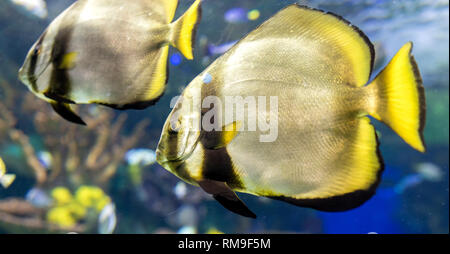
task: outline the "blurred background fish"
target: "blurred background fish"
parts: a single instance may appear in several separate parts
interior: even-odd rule
[[[53,201],[52,200],[49,196],[43,189],[36,187],[29,190],[26,195],[25,198],[29,203],[37,207],[41,208],[45,208],[50,207]]]
[[[48,14],[47,7],[45,0],[9,0],[18,10],[27,15],[41,19],[43,19],[47,18]]]
[[[98,220],[98,233],[103,234],[111,234],[113,233],[116,226],[117,220],[115,209],[115,205],[112,203],[108,203],[103,209],[100,213]]]
[[[233,41],[229,42],[226,42],[220,45],[208,44],[207,49],[206,55],[211,56],[215,56],[220,55],[224,53],[237,43],[237,41]]]
[[[0,184],[3,188],[7,188],[12,184],[16,177],[16,175],[14,174],[7,174],[6,171],[6,167],[1,157],[0,158]]]
[[[150,165],[156,162],[156,154],[153,150],[144,148],[136,148],[128,151],[125,155],[125,159],[129,165],[133,165],[146,166]]]
[[[85,125],[86,123],[71,109],[70,104],[100,104],[116,109],[143,109],[155,104],[163,94],[168,80],[167,61],[170,45],[177,48],[187,59],[193,59],[193,47],[195,43],[196,28],[201,18],[201,1],[197,0],[180,18],[173,20],[178,4],[178,0],[133,0],[125,5],[123,1],[118,0],[98,1],[77,1],[54,19],[30,49],[22,67],[18,73],[19,79],[38,97],[49,103],[58,114],[65,119],[74,123]]]
[[[442,170],[436,165],[432,163],[428,162],[419,163],[414,166],[416,173],[412,173],[408,175],[403,178],[395,185],[394,190],[396,193],[400,194],[404,193],[408,189],[417,186],[426,181],[431,182],[438,182],[442,180],[443,174]]]
[[[224,15],[224,20],[229,23],[234,24],[245,23],[245,22],[257,20],[260,16],[260,13],[258,9],[249,10],[245,8],[238,7],[234,7],[226,11]]]

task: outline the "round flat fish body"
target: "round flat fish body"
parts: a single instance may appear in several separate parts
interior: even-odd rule
[[[378,145],[375,131],[368,118],[364,116],[365,106],[368,102],[361,87],[368,82],[372,64],[371,44],[352,27],[337,17],[314,10],[293,6],[285,9],[246,37],[207,69],[190,85],[191,89],[201,88],[201,98],[217,96],[221,102],[223,127],[234,121],[242,121],[241,130],[221,152],[221,157],[228,157],[232,179],[213,179],[227,182],[235,190],[284,200],[298,205],[312,207],[322,210],[345,210],[359,205],[373,194],[383,167],[378,152]],[[231,121],[227,121],[226,100],[241,100],[241,114],[232,113]],[[202,172],[192,169],[195,174],[209,174],[216,169],[203,161]],[[208,148],[198,144],[194,152],[209,156]],[[201,84],[205,75],[212,76],[211,82]],[[192,160],[188,164],[196,165]]]
[[[64,16],[57,37],[61,55],[74,54],[71,66],[63,70],[57,71],[66,72],[67,80],[54,80],[56,87],[66,86],[67,95],[62,95],[77,103],[96,103],[105,104],[117,107],[125,107],[130,104],[152,100],[160,94],[152,93],[151,85],[158,67],[167,61],[168,46],[162,46],[167,40],[169,29],[167,18],[155,11],[148,1],[132,1],[125,3],[121,1],[86,1],[79,4],[78,15],[68,15]]]

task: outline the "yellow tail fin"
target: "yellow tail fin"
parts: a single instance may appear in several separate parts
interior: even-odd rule
[[[171,24],[171,32],[170,41],[171,45],[177,48],[187,59],[192,60],[193,58],[193,45],[195,41],[196,28],[201,18],[201,0],[196,0],[195,2],[181,17]]]
[[[423,132],[425,121],[425,116],[426,108],[424,90],[421,77],[416,63],[414,58],[411,54],[412,47],[412,43],[408,42],[400,49],[390,62],[378,75],[375,79],[368,87],[374,96],[373,103],[369,107],[368,113],[378,120],[382,121],[389,126],[407,143],[417,150],[423,152],[425,151],[425,146],[423,138]]]

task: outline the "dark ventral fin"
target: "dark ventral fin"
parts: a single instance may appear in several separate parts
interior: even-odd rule
[[[55,101],[50,103],[55,112],[57,113],[63,118],[70,122],[82,125],[86,125],[86,123],[74,112],[72,110],[68,104],[60,102]]]
[[[202,189],[206,192],[213,195],[213,196],[222,206],[231,211],[235,213],[243,216],[252,218],[256,218],[256,215],[243,203],[232,189],[224,182],[217,181],[213,180],[206,179],[197,182]]]

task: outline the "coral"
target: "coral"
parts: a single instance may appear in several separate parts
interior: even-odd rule
[[[70,210],[65,207],[56,207],[51,209],[50,209],[48,213],[47,214],[47,221],[51,223],[56,224],[62,227],[68,227],[68,228],[72,227],[76,225],[76,220],[74,216],[72,215]]]
[[[67,232],[68,228],[61,227],[58,224],[48,223],[45,219],[46,210],[35,207],[25,200],[17,198],[10,198],[0,201],[0,227],[12,233],[44,233]],[[86,225],[73,225],[70,227],[70,231],[77,232],[86,232]]]
[[[107,204],[111,202],[110,198],[99,188],[94,186],[81,186],[76,192],[75,197],[76,201],[80,204],[85,207],[90,207],[95,208],[96,211],[100,212]]]
[[[109,196],[105,194],[101,188],[94,186],[81,185],[75,192],[75,197],[73,197],[69,190],[64,187],[57,187],[50,191],[55,204],[47,211],[47,221],[50,223],[56,224],[61,227],[68,228],[72,227],[80,223],[81,220],[85,220],[87,218],[89,210],[93,211],[96,216],[102,211],[105,206],[111,202],[111,200]]]
[[[64,187],[57,187],[53,189],[51,193],[51,196],[57,205],[65,205],[71,202],[73,199],[72,195],[68,189]]]
[[[137,123],[128,136],[124,135],[124,123],[127,117],[124,113],[115,117],[113,110],[95,106],[82,106],[80,111],[88,127],[75,125],[66,121],[56,114],[47,103],[30,94],[10,92],[8,95],[9,99],[0,101],[0,147],[15,144],[19,145],[24,155],[26,165],[35,179],[35,187],[50,191],[56,205],[48,208],[43,211],[21,199],[0,200],[0,227],[9,232],[19,228],[26,231],[31,230],[57,232],[71,231],[82,232],[90,229],[91,225],[84,225],[85,221],[80,219],[86,215],[86,208],[92,206],[97,213],[112,200],[102,191],[108,188],[109,181],[115,174],[122,162],[125,154],[128,150],[137,145],[144,135],[144,131],[149,123],[147,119]],[[42,141],[44,148],[51,156],[51,162],[48,169],[39,160],[38,153],[30,140],[36,136]],[[4,81],[0,86],[3,91],[8,91],[11,87]],[[5,209],[13,202],[15,209]],[[17,119],[25,119],[26,123],[19,124]],[[77,190],[73,197],[69,189]],[[90,187],[85,185],[91,185],[96,187]]]

